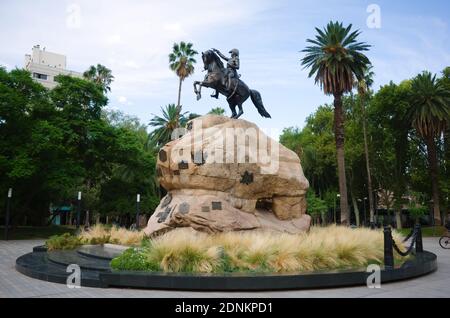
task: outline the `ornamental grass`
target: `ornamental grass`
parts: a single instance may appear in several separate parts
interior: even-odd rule
[[[190,229],[176,229],[158,238],[151,240],[146,240],[142,247],[131,249],[112,261],[111,265],[114,270],[134,270],[159,271],[171,273],[213,273],[236,272],[287,273],[345,269],[365,268],[368,264],[383,264],[384,237],[382,231],[362,228],[353,229],[339,226],[313,227],[308,233],[294,235],[260,231],[235,232],[211,235],[194,231]],[[402,246],[402,237],[394,231],[393,235],[398,246]],[[394,252],[394,256],[397,263],[406,260]],[[132,259],[133,263],[126,260]]]

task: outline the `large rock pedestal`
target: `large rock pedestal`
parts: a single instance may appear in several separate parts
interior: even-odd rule
[[[150,219],[144,232],[149,236],[157,236],[178,227],[190,227],[196,230],[211,233],[234,231],[264,229],[295,234],[309,230],[311,219],[306,213],[306,201],[305,194],[309,184],[303,173],[298,155],[267,136],[254,124],[244,120],[234,120],[222,116],[208,115],[192,120],[188,125],[188,130],[183,137],[167,144],[158,155],[157,170],[159,182],[168,192]]]

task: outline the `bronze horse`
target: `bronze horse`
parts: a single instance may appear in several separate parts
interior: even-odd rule
[[[194,83],[194,91],[197,96],[198,101],[201,97],[201,90],[202,86],[214,89],[221,94],[227,97],[228,104],[232,112],[231,118],[237,119],[244,114],[242,105],[250,96],[253,103],[262,117],[271,118],[271,117],[264,107],[260,93],[255,90],[251,90],[243,81],[238,78],[233,78],[229,90],[221,83],[223,83],[222,79],[225,73],[224,64],[216,53],[211,50],[202,53],[202,57],[204,64],[204,68],[207,72],[204,82],[196,81]],[[239,113],[236,113],[236,106],[239,107]],[[217,97],[215,94],[210,97]]]

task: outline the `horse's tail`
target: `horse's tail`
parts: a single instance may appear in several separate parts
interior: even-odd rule
[[[256,107],[258,111],[261,116],[267,118],[271,118],[271,116],[266,110],[263,104],[262,98],[259,92],[255,90],[250,90],[251,94],[251,99],[253,103]]]

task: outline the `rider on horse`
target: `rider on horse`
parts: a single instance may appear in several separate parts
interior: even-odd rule
[[[231,50],[231,58],[228,58],[215,49],[211,49],[202,53],[202,58],[204,65],[204,69],[208,72],[203,81],[196,81],[193,83],[194,87],[194,92],[197,96],[197,100],[201,100],[201,92],[202,86],[216,90],[216,95],[211,96],[217,98],[219,93],[225,96],[232,112],[232,118],[237,119],[244,113],[242,107],[243,103],[250,98],[261,116],[267,118],[271,118],[270,114],[266,111],[260,94],[257,90],[251,89],[241,80],[237,72],[239,68],[239,51],[236,49]],[[226,69],[221,59],[227,60],[227,67]],[[239,107],[239,113],[236,112],[236,107]]]
[[[229,53],[231,54],[231,58],[229,58],[222,54],[219,50],[215,49],[213,49],[214,52],[218,54],[221,58],[227,61],[227,67],[225,71],[224,77],[222,79],[222,85],[225,86],[228,91],[232,90],[231,89],[231,85],[233,77],[234,78],[239,79],[240,76],[238,75],[237,71],[240,68],[239,51],[238,49],[232,49]],[[218,98],[219,94],[217,90],[216,93],[213,97]]]

